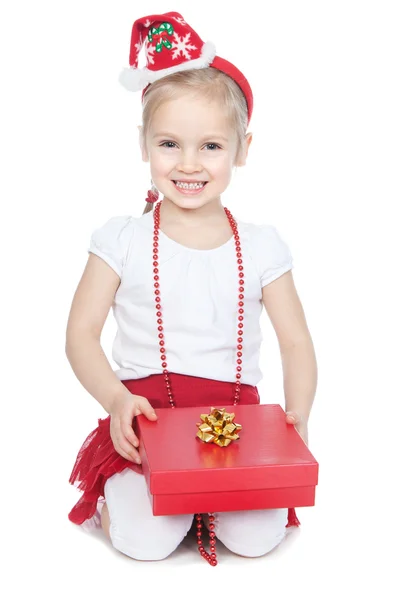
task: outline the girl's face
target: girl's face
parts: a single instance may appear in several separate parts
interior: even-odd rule
[[[220,204],[220,194],[227,188],[231,178],[233,167],[244,165],[252,135],[247,134],[245,150],[238,156],[238,147],[237,134],[226,114],[226,110],[215,101],[208,101],[201,97],[186,94],[162,104],[153,115],[146,137],[141,143],[143,160],[150,162],[151,175],[153,182],[162,195],[176,205],[185,209],[197,209],[211,203]]]

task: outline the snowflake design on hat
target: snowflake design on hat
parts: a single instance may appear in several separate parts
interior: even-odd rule
[[[144,43],[141,36],[140,35],[139,41],[136,43],[134,45],[136,52],[136,57],[134,62],[134,66],[137,67],[138,65],[139,55]]]
[[[184,36],[180,36],[174,31],[173,38],[173,42],[172,51],[173,49],[172,58],[177,59],[181,55],[189,60],[191,59],[190,50],[197,50],[197,47],[194,45],[189,43],[190,38],[191,34],[190,32]]]
[[[176,16],[172,17],[179,25],[186,26],[187,24],[185,20],[181,17],[177,17]]]
[[[155,46],[154,46],[146,40],[145,45],[144,43],[145,50],[146,60],[148,64],[153,64],[155,63],[154,58]]]
[[[140,41],[137,43],[135,43],[135,46],[137,54],[139,54],[142,48],[143,44],[143,41],[140,37]]]

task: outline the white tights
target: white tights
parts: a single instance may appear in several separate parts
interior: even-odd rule
[[[194,516],[190,514],[183,515],[157,516],[153,515],[144,476],[128,468],[110,477],[105,483],[105,496],[110,518],[110,535],[113,546],[121,552],[137,560],[161,560],[170,555],[179,545],[190,529]],[[268,553],[282,541],[286,533],[287,509],[272,509],[247,511],[215,513],[215,535],[228,549],[237,554],[248,557],[257,557]]]

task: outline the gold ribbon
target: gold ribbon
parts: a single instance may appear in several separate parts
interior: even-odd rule
[[[234,423],[235,414],[226,412],[225,408],[219,409],[211,407],[211,414],[201,414],[200,417],[203,423],[198,423],[196,424],[199,430],[196,435],[204,442],[209,443],[213,442],[221,447],[226,447],[233,441],[239,439],[237,432],[241,431],[242,427],[240,424]]]

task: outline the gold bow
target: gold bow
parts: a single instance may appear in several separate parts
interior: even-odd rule
[[[199,430],[196,435],[203,441],[207,443],[213,442],[221,447],[226,447],[233,441],[239,438],[238,432],[242,429],[241,425],[233,422],[236,414],[226,412],[225,408],[219,409],[211,407],[211,414],[201,414],[200,417],[203,423],[198,423],[196,424]]]

